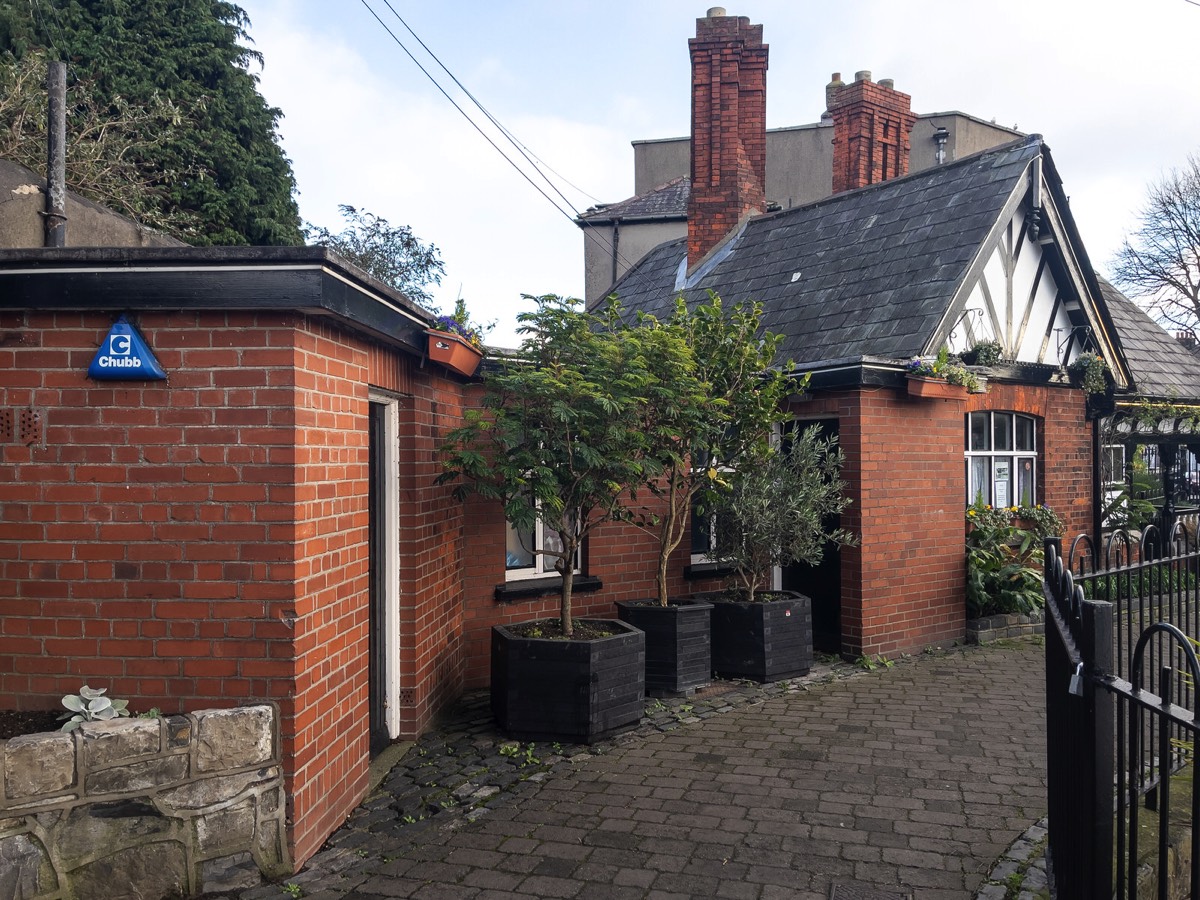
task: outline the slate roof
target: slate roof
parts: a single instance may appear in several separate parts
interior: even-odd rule
[[[690,178],[681,175],[643,194],[615,203],[593,207],[578,217],[578,221],[595,223],[608,222],[618,218],[623,220],[686,219],[688,201],[690,193]]]
[[[949,164],[748,221],[743,233],[728,245],[728,252],[684,294],[690,300],[702,299],[710,289],[730,303],[753,298],[764,305],[763,328],[785,335],[780,354],[803,366],[866,358],[904,359],[924,351],[971,263],[1031,161],[1044,150],[1039,136],[1034,135]],[[685,238],[659,245],[613,286],[624,306],[667,317],[677,294],[676,279],[687,251]]]
[[[1105,279],[1098,278],[1102,295],[1117,328],[1122,351],[1134,379],[1133,390],[1137,395],[1155,399],[1200,401],[1200,359],[1157,323],[1139,307]]]

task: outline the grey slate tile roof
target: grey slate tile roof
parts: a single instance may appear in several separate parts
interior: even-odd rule
[[[947,165],[751,220],[725,256],[685,294],[690,301],[702,298],[712,289],[728,304],[743,300],[759,300],[764,306],[763,328],[785,335],[780,355],[802,365],[868,357],[902,359],[920,353],[940,322],[976,254],[1030,162],[1043,151],[1040,137],[1032,136]],[[613,287],[624,306],[667,317],[676,295],[676,276],[687,249],[682,238],[654,248]]]
[[[1134,379],[1134,393],[1149,398],[1200,401],[1200,359],[1172,336],[1132,301],[1106,280],[1098,278],[1103,297],[1117,328],[1122,351]]]
[[[615,203],[594,207],[578,217],[579,222],[609,222],[617,218],[624,220],[667,219],[681,219],[686,217],[690,188],[690,179],[682,175],[643,194]]]

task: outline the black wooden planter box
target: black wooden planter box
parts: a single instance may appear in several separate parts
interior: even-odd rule
[[[712,603],[712,664],[715,675],[726,678],[743,678],[765,683],[801,676],[810,672],[813,656],[811,602],[807,596],[790,592],[789,596],[763,603],[749,603],[716,599],[710,595],[696,595],[694,599]]]
[[[591,743],[637,724],[644,711],[645,634],[622,622],[605,622],[621,628],[623,633],[596,640],[554,640],[516,636],[503,626],[493,626],[491,644],[491,704],[494,717],[502,730],[519,739]]]
[[[711,604],[702,602],[673,604],[663,607],[656,601],[620,601],[616,603],[619,619],[645,632],[645,689],[648,696],[687,695],[711,683]]]

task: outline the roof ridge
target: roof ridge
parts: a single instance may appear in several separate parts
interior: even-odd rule
[[[929,178],[951,170],[973,164],[982,158],[1035,145],[1044,146],[1045,142],[1040,134],[1034,133],[1006,143],[994,146],[944,164],[908,173],[861,187],[836,193],[807,203],[765,213],[752,219],[753,224],[788,215],[800,210],[809,210],[840,201],[847,198],[860,196],[871,191],[889,188],[921,178]]]

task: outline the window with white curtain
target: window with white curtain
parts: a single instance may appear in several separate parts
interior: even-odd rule
[[[1037,504],[1037,423],[1034,417],[1014,412],[986,411],[967,414],[965,454],[967,494],[965,499],[968,505],[980,503],[996,507],[1033,506]]]

